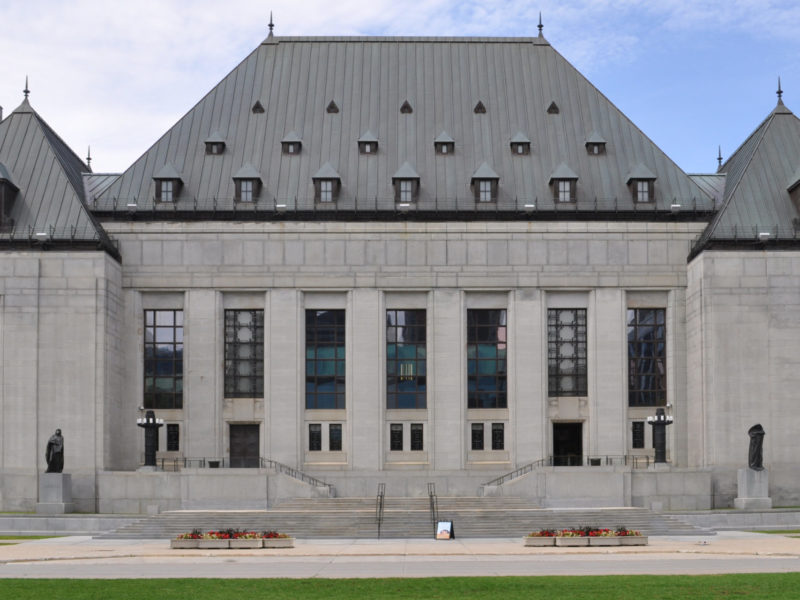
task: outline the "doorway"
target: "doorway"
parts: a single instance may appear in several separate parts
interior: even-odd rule
[[[230,424],[230,468],[257,468],[259,465],[259,459],[260,455],[259,448],[259,424]]]
[[[581,466],[583,461],[582,442],[582,423],[553,423],[553,466]]]

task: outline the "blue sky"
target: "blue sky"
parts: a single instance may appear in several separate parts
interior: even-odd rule
[[[127,167],[266,37],[270,9],[274,12],[276,35],[400,35],[535,36],[539,10],[543,16],[545,38],[687,172],[712,172],[716,167],[717,145],[727,158],[775,106],[778,75],[781,79],[786,106],[800,112],[800,4],[795,0],[511,0],[398,2],[394,0],[336,0],[275,0],[268,2],[245,0],[139,0],[135,2],[110,2],[98,0],[4,0],[0,6],[0,103],[6,115],[20,103],[26,74],[30,77],[31,103],[81,157],[91,144],[95,172],[114,172]]]

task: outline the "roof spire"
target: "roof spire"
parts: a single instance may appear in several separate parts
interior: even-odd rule
[[[721,168],[723,160],[723,158],[721,152],[721,146],[718,146],[718,154],[717,158],[718,164],[718,168]]]
[[[268,37],[271,38],[273,37],[273,31],[274,27],[272,11],[270,11],[270,19],[268,24],[269,32]]]
[[[778,100],[778,105],[783,105],[782,98],[783,90],[782,92],[781,86],[780,75],[778,78],[778,88],[776,94],[777,92]]]
[[[91,148],[92,147],[88,146],[86,161],[87,166],[91,169],[91,159],[92,161],[91,154]]]
[[[25,87],[23,91],[25,100],[26,98],[27,100],[30,92],[31,91],[27,88],[29,87],[28,82],[28,77],[26,74],[25,83]]]
[[[539,13],[539,22],[537,27],[539,32],[538,35],[539,37],[543,37],[543,28],[541,10]]]

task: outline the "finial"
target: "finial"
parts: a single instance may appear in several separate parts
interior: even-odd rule
[[[23,91],[24,95],[24,98],[27,99],[29,95],[30,91],[28,88],[29,87],[28,82],[28,77],[26,74],[25,83],[25,87]]]
[[[721,152],[721,146],[718,146],[718,155],[717,159],[718,163],[718,168],[721,167],[723,160],[723,158]]]
[[[270,20],[268,25],[269,29],[269,33],[268,36],[271,37],[273,36],[273,31],[274,27],[272,11],[270,11]]]
[[[778,91],[777,89],[778,103],[779,105],[783,105],[782,98],[783,90],[782,92],[781,86],[780,75],[778,78]]]
[[[542,16],[540,10],[539,15],[539,22],[537,27],[539,31],[539,37],[543,36],[542,30],[543,32]]]
[[[92,147],[88,146],[86,161],[87,166],[91,168],[91,159],[92,161],[91,154],[91,148]]]

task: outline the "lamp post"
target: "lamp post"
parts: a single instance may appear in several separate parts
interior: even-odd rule
[[[658,408],[655,416],[647,416],[647,423],[653,427],[653,440],[655,451],[655,463],[666,463],[666,426],[673,424],[673,416],[666,416],[664,408]]]
[[[143,418],[137,418],[137,426],[144,428],[145,432],[145,467],[156,467],[156,456],[158,429],[164,425],[163,419],[156,418],[153,410],[148,410]]]

